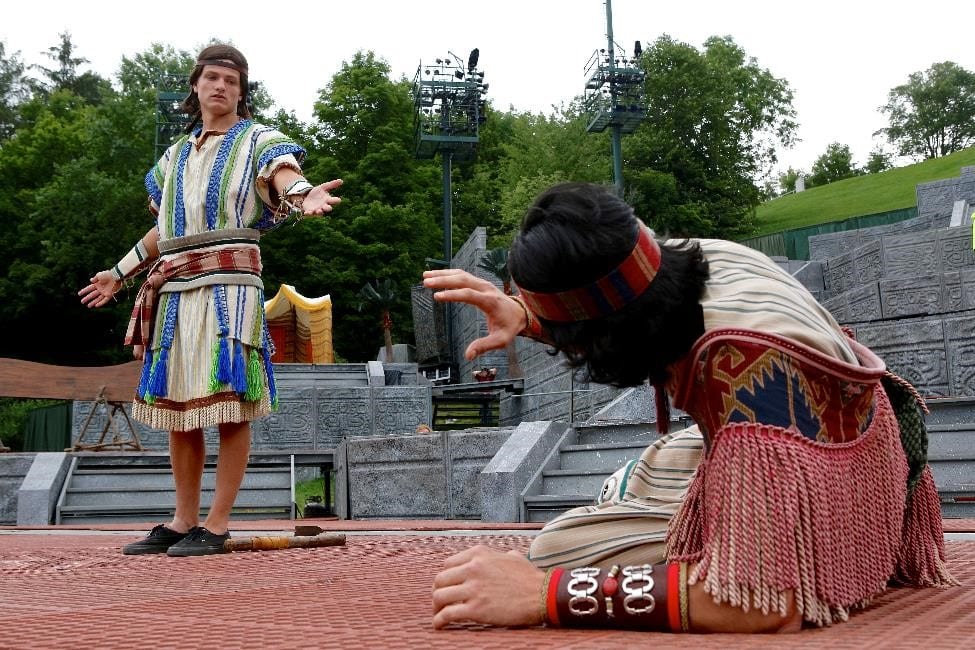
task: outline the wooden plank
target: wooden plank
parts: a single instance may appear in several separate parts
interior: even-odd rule
[[[94,400],[104,389],[104,398],[109,401],[128,401],[133,399],[143,365],[140,360],[113,366],[86,367],[59,366],[6,358],[0,358],[0,396],[26,398],[74,400]]]

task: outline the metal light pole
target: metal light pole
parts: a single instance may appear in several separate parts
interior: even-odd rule
[[[584,94],[584,106],[590,117],[587,132],[601,132],[609,128],[611,133],[614,182],[619,196],[623,194],[621,135],[633,132],[646,117],[646,108],[643,99],[644,72],[635,65],[641,54],[640,43],[636,44],[632,58],[627,59],[625,53],[614,43],[611,0],[605,0],[607,27],[607,49],[594,52],[586,66],[587,79]]]
[[[489,86],[483,82],[484,73],[477,69],[478,51],[475,47],[466,62],[452,53],[447,57],[435,59],[435,63],[426,66],[421,62],[413,82],[415,142],[415,156],[421,159],[432,159],[439,153],[442,159],[443,179],[443,263],[449,267],[452,257],[452,194],[451,181],[452,163],[474,159],[479,138],[479,126],[484,120],[485,95]]]
[[[473,160],[479,139],[479,127],[485,120],[485,96],[489,87],[484,82],[484,73],[477,69],[479,51],[476,47],[470,53],[466,62],[449,51],[449,56],[435,59],[434,64],[426,65],[421,62],[413,82],[415,154],[418,159],[433,159],[439,152],[442,162],[443,208],[443,260],[438,261],[444,268],[452,264],[452,163]],[[453,359],[453,339],[451,321],[451,305],[444,304],[445,335],[450,358]]]

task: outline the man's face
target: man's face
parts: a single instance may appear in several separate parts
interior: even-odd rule
[[[230,68],[217,65],[205,65],[194,87],[199,99],[202,111],[217,115],[236,114],[237,105],[241,97],[240,76],[238,71]]]

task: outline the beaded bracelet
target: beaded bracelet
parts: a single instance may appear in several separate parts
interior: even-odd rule
[[[517,296],[508,296],[523,309],[526,319],[526,325],[517,335],[544,342],[550,342],[548,336],[539,320],[532,313],[521,297]]]

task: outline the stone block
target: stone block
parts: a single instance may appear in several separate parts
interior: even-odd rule
[[[826,308],[839,323],[849,323],[853,322],[849,315],[849,300],[845,293],[841,293],[824,299],[820,301],[824,308]]]
[[[852,288],[856,283],[856,273],[853,253],[844,253],[838,256],[830,258],[827,264],[826,277],[830,295],[837,295]]]
[[[418,424],[429,424],[432,420],[431,390],[429,386],[389,386],[372,389],[372,403],[374,415],[374,435],[413,434]]]
[[[449,511],[452,519],[481,519],[482,508],[479,475],[512,433],[510,428],[443,432],[447,445],[449,488]]]
[[[953,228],[940,232],[938,238],[942,271],[953,271],[961,269],[975,267],[975,255],[972,248],[972,229],[969,225],[958,228]]]
[[[858,231],[845,231],[834,233],[826,233],[809,237],[808,242],[810,260],[825,261],[851,251],[860,246],[860,235]]]
[[[813,260],[803,264],[793,273],[793,277],[805,286],[811,293],[818,294],[822,294],[825,290],[825,284],[824,271],[825,264],[821,261]]]
[[[863,322],[879,320],[883,318],[881,293],[877,282],[872,282],[856,287],[840,296],[846,301],[845,314],[845,320],[839,322]]]
[[[882,245],[880,240],[876,240],[860,246],[853,253],[854,275],[856,284],[862,284],[875,281],[881,278],[883,273]]]
[[[883,242],[884,252],[884,279],[912,278],[921,275],[929,275],[938,273],[942,270],[940,260],[938,241],[928,235],[920,234],[907,235],[885,238]]]
[[[349,518],[446,518],[448,513],[444,461],[443,437],[438,433],[428,435],[356,439],[346,439],[345,450],[348,478]]]
[[[949,394],[949,379],[944,328],[941,317],[926,319],[919,319],[892,323],[869,323],[856,327],[856,338],[886,361],[888,369],[910,381],[924,395],[944,396]]]
[[[35,454],[31,453],[5,453],[0,455],[0,525],[15,524],[17,520],[18,506],[18,492],[31,467]]]
[[[64,452],[41,452],[35,456],[32,464],[17,493],[17,514],[16,521],[18,526],[35,525],[49,525],[54,521],[55,507],[70,465],[70,456]]]
[[[537,421],[539,422],[522,422],[507,439],[479,475],[479,488],[481,499],[481,520],[491,522],[516,522],[520,520],[520,497],[534,474],[568,430],[568,426],[562,423]]]
[[[943,277],[943,297],[942,302],[946,312],[952,312],[975,309],[975,269],[962,269],[964,270],[945,273]]]
[[[373,412],[371,406],[371,389],[367,387],[350,387],[346,388],[323,388],[316,391],[316,399],[318,430],[315,442],[323,448],[334,447],[345,437],[365,437],[373,434]]]
[[[969,314],[960,317],[948,318],[944,321],[945,339],[946,350],[950,381],[948,395],[957,396],[975,396],[975,315]]]
[[[915,316],[940,314],[943,310],[943,290],[941,273],[908,278],[881,280],[879,286],[884,318],[891,319]]]

